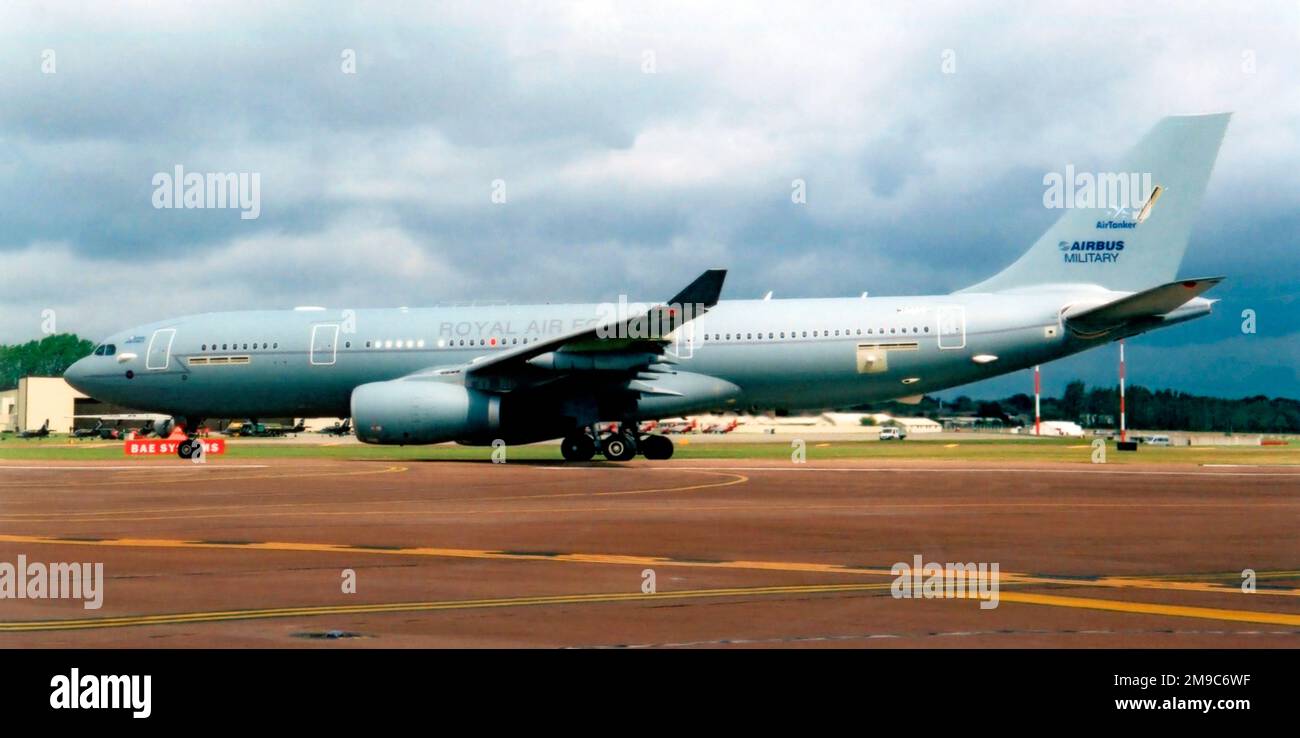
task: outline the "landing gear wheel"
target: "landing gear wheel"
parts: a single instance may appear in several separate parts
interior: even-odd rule
[[[672,457],[674,450],[674,446],[671,440],[664,436],[658,435],[649,435],[642,439],[640,443],[640,450],[647,460],[665,460]]]
[[[561,450],[563,458],[568,461],[590,461],[596,453],[596,445],[592,438],[583,432],[563,438],[561,445]]]
[[[626,436],[619,434],[611,434],[605,438],[602,444],[602,452],[609,461],[628,461],[634,459],[637,452],[635,443]]]
[[[181,459],[190,460],[194,454],[196,443],[188,439],[181,442],[178,447],[178,455]]]

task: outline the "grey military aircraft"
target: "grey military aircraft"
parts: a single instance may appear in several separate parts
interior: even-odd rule
[[[18,436],[21,439],[45,438],[50,435],[49,425],[49,421],[47,418],[43,424],[39,429],[21,431]]]
[[[351,416],[356,437],[370,444],[523,443],[559,438],[565,460],[588,460],[599,452],[611,460],[670,458],[674,446],[666,436],[638,431],[640,421],[717,410],[820,409],[914,397],[1059,359],[1103,344],[1207,315],[1213,302],[1200,296],[1222,278],[1176,278],[1192,226],[1228,122],[1229,114],[1163,118],[1130,152],[1115,175],[1071,179],[1062,215],[1019,259],[989,279],[948,295],[806,299],[719,300],[726,271],[710,269],[665,303],[567,304],[346,310],[318,308],[206,313],[139,326],[111,336],[64,375],[74,387],[102,401],[162,413],[191,430],[206,417]],[[1144,190],[1130,209],[1097,196],[1108,179],[1112,193],[1130,179]],[[611,420],[622,430],[600,431]]]

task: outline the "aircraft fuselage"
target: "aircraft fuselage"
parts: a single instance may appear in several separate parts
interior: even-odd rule
[[[352,389],[366,383],[390,380],[433,367],[462,365],[477,358],[593,325],[608,307],[594,303],[405,309],[249,311],[200,314],[144,325],[112,336],[103,342],[115,348],[113,355],[87,357],[67,372],[70,383],[98,399],[142,410],[192,418],[348,416]],[[1121,294],[1085,285],[1008,294],[957,294],[940,296],[722,301],[680,330],[668,357],[675,369],[725,380],[740,389],[716,409],[825,409],[933,392],[1047,362],[1123,336],[1075,336],[1062,321],[1062,311],[1079,302],[1106,302]],[[1210,302],[1199,297],[1164,322],[1175,322],[1208,313]]]

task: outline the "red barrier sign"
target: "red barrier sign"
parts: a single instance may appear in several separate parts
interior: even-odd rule
[[[126,441],[124,447],[126,456],[177,456],[181,440],[142,439]],[[204,454],[219,455],[223,454],[225,449],[225,439],[199,439],[203,445]]]

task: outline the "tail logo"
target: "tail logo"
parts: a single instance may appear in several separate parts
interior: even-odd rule
[[[1077,241],[1070,243],[1063,241],[1057,245],[1063,252],[1063,262],[1071,264],[1094,264],[1115,263],[1119,261],[1119,256],[1118,252],[1124,249],[1124,241]]]

